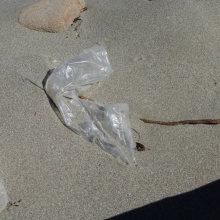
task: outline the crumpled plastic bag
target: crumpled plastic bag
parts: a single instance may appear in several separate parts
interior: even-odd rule
[[[85,50],[80,54],[61,64],[53,70],[52,74],[48,78],[44,87],[47,94],[53,101],[59,111],[66,126],[89,142],[95,143],[102,149],[115,157],[121,158],[126,164],[130,163],[125,153],[120,146],[123,146],[129,154],[134,163],[135,162],[134,149],[134,143],[131,131],[129,119],[128,119],[127,115],[129,108],[127,104],[116,104],[104,105],[88,100],[80,99],[78,96],[81,92],[88,88],[88,86],[102,80],[113,72],[113,69],[111,68],[106,50],[100,46],[96,45],[91,48]]]

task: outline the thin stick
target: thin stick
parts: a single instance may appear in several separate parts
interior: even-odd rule
[[[21,76],[23,82],[27,82],[27,81],[34,85],[35,86],[44,91],[44,89],[43,88],[39,86],[31,80],[30,79],[25,77],[21,74],[17,72],[17,74]]]
[[[138,135],[138,139],[137,143],[140,139],[140,134],[137,132],[138,131],[133,128],[130,128]]]
[[[139,119],[145,123],[155,124],[171,126],[179,125],[190,124],[200,124],[213,125],[220,124],[220,119],[208,119],[192,120],[186,120],[170,122],[158,121],[150,120],[142,118]]]
[[[79,98],[82,99],[86,100],[95,101],[93,99],[86,97],[82,95],[78,95]]]

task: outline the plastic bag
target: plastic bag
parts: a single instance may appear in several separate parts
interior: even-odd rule
[[[7,206],[8,200],[7,193],[5,187],[4,187],[2,178],[0,176],[0,212]]]
[[[53,101],[61,114],[63,121],[70,129],[90,142],[95,143],[105,151],[116,157],[120,157],[127,165],[129,161],[124,151],[120,147],[121,144],[129,153],[131,158],[135,163],[134,148],[134,144],[130,127],[130,123],[127,117],[127,114],[129,109],[127,104],[120,104],[104,105],[88,100],[79,99],[78,94],[88,88],[88,86],[102,80],[113,72],[108,59],[107,53],[104,48],[96,45],[91,48],[85,50],[80,54],[63,63],[53,70],[52,74],[48,78],[44,87],[45,90],[48,95]]]

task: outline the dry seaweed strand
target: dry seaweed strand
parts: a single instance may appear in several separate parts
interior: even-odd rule
[[[20,202],[21,204],[22,199],[18,200],[17,202],[13,202],[12,204],[12,202],[8,202],[7,206],[7,210],[9,210],[9,208],[14,206],[15,207],[19,206]]]
[[[92,99],[82,95],[78,95],[79,98],[82,99],[86,100],[95,101]]]
[[[138,136],[138,140],[137,143],[140,139],[140,135],[138,131],[133,128],[131,128]]]
[[[139,142],[138,142],[140,139],[140,135],[138,131],[133,128],[131,128],[136,134],[137,132],[138,138],[138,140],[136,143],[136,148],[134,148],[138,151],[144,151],[149,150],[151,149],[147,149],[144,145]]]
[[[137,151],[142,151],[151,150],[149,149],[148,149],[142,144],[138,142],[136,142],[136,147]]]
[[[170,122],[158,121],[150,120],[143,118],[141,118],[139,119],[145,123],[155,124],[171,126],[180,125],[191,124],[195,125],[196,124],[200,124],[213,125],[220,124],[220,119],[208,119],[192,120],[186,120]]]

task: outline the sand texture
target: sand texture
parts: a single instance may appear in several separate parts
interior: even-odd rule
[[[220,125],[194,125],[166,126],[142,123],[139,118],[164,121],[177,121],[195,119],[220,119],[220,7],[219,0],[165,0],[125,0],[121,1],[101,0],[87,0],[86,5],[89,9],[81,14],[81,18],[68,31],[60,33],[45,33],[27,29],[19,24],[17,18],[20,11],[38,0],[1,0],[0,5],[0,114],[0,175],[4,181],[8,194],[9,201],[16,202],[22,199],[18,206],[12,206],[0,213],[0,220],[21,219],[41,219],[50,220],[72,219],[76,220],[119,219],[209,219],[213,219],[219,204],[220,173],[219,169]],[[128,103],[130,108],[129,115],[132,128],[139,132],[140,140],[149,150],[135,153],[138,166],[128,166],[108,155],[99,148],[76,135],[65,127],[54,112],[43,90],[22,79],[21,75],[30,79],[40,86],[48,70],[54,66],[53,61],[62,62],[97,43],[107,49],[114,73],[97,86],[91,87],[85,95],[102,104],[119,103]],[[134,132],[134,140],[138,142],[138,135]],[[201,211],[197,211],[198,205],[202,202]],[[130,210],[133,214],[126,215]],[[180,198],[179,203],[174,198]]]

